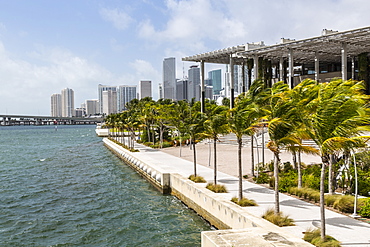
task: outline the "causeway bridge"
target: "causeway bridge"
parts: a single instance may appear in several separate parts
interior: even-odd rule
[[[9,115],[11,114],[1,115],[0,113],[0,126],[4,126],[27,125],[74,125],[95,124],[103,122],[104,118],[102,117],[61,117],[43,116],[21,115]]]

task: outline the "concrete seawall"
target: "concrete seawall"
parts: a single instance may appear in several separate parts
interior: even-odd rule
[[[288,233],[283,229],[261,218],[247,212],[244,208],[237,205],[226,199],[222,196],[205,188],[205,184],[198,184],[191,181],[184,176],[184,174],[180,174],[174,169],[172,171],[168,169],[168,165],[161,166],[161,164],[166,162],[166,157],[161,156],[163,159],[159,161],[148,154],[140,152],[131,152],[127,150],[107,139],[103,139],[105,145],[120,158],[131,167],[150,182],[157,188],[164,193],[170,193],[178,198],[190,208],[194,210],[219,230],[217,231],[202,232],[202,247],[223,246],[311,246],[312,245],[293,235]],[[183,160],[177,158],[180,164]],[[173,163],[172,159],[167,161]],[[175,158],[172,156],[167,158]]]

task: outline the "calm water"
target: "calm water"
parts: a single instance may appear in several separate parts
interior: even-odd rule
[[[0,246],[200,246],[200,231],[210,230],[210,226],[175,198],[171,196],[163,196],[103,146],[101,139],[95,136],[94,126],[60,126],[56,132],[53,126],[42,127],[28,126],[28,127],[18,126],[14,127],[0,127]]]

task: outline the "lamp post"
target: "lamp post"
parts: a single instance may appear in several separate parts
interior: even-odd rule
[[[355,175],[355,190],[354,207],[354,212],[351,216],[351,217],[356,218],[360,217],[357,213],[357,202],[358,190],[358,186],[357,169],[355,155],[354,151],[353,153],[352,151],[354,165]]]
[[[257,166],[257,176],[256,176],[258,179],[259,175],[259,162],[260,164],[259,157],[258,142],[258,141],[255,135],[253,135],[254,140],[255,139],[257,151],[257,163],[258,161]],[[253,148],[252,151],[253,152],[254,152]]]

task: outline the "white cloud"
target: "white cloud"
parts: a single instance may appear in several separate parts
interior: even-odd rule
[[[130,66],[134,69],[136,77],[138,78],[137,82],[140,80],[150,80],[159,81],[161,78],[161,73],[155,69],[151,63],[147,61],[138,59],[137,58],[134,62],[130,63]]]
[[[58,48],[48,49],[44,49],[34,54],[34,58],[47,65],[40,65],[32,64],[24,60],[14,59],[11,55],[7,53],[2,43],[0,41],[0,70],[2,85],[2,89],[0,92],[0,113],[25,114],[38,114],[49,115],[50,111],[50,95],[54,93],[59,93],[61,89],[67,87],[72,88],[75,92],[75,101],[76,107],[86,99],[97,98],[97,84],[114,80],[112,74],[102,67],[77,56],[66,50]],[[39,109],[33,109],[36,105]]]
[[[151,80],[152,82],[152,87],[153,97],[155,100],[158,96],[158,84],[162,79],[162,73],[157,70],[156,70],[150,62],[143,60],[138,59],[131,63],[130,62],[130,67],[134,68],[135,74],[135,85],[137,85],[140,80]]]
[[[100,13],[101,17],[105,20],[113,23],[114,27],[120,30],[124,30],[129,27],[129,26],[133,20],[129,15],[122,10],[116,9],[112,9],[102,8],[100,11]]]
[[[325,1],[313,0],[307,5],[307,1],[299,0],[294,1],[286,0],[269,1],[265,0],[222,0],[218,1],[204,0],[167,0],[166,3],[168,19],[166,23],[154,23],[155,18],[145,20],[139,24],[139,37],[156,42],[158,44],[170,44],[180,50],[190,52],[200,52],[263,40],[268,44],[273,44],[279,41],[281,37],[299,39],[320,35],[323,28],[343,31],[368,25],[370,18],[367,12],[370,6],[370,2],[366,0],[355,0],[351,1],[337,0],[331,0]]]

